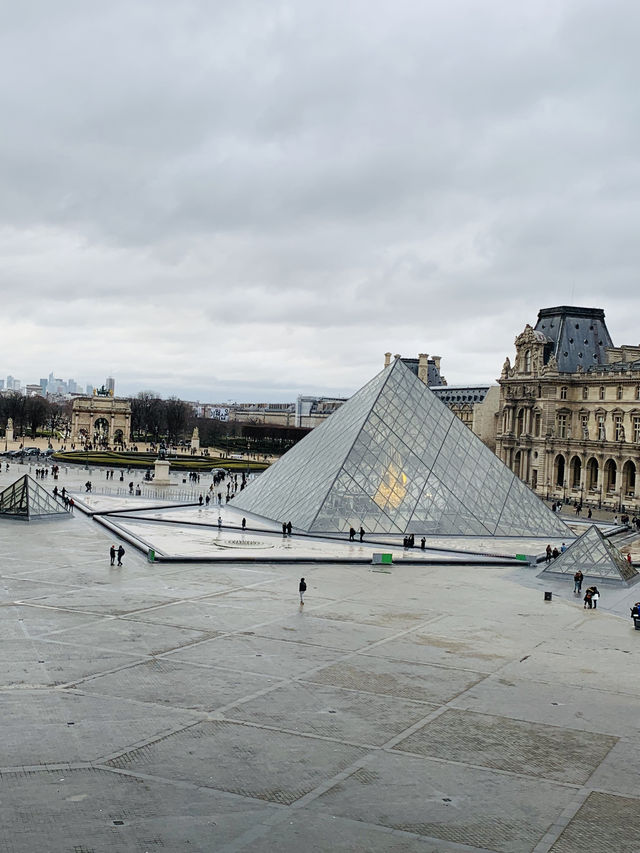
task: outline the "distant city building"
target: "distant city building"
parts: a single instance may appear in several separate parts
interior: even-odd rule
[[[105,388],[113,394],[114,396],[115,392],[115,380],[112,376],[107,376],[105,382]]]
[[[640,509],[640,490],[636,482],[640,456],[640,345],[615,347],[606,326],[604,310],[593,308],[560,306],[541,310],[534,329],[529,324],[515,340],[516,353],[513,366],[507,356],[501,374],[496,452],[507,465],[538,494],[553,499],[564,499],[638,513]]]
[[[115,398],[107,393],[106,395],[93,395],[74,399],[72,405],[72,417],[70,442],[77,444],[90,443],[94,446],[109,446],[124,445],[130,440],[131,424],[131,404],[129,400]]]
[[[25,390],[26,396],[44,396],[42,393],[42,389],[39,383],[35,383],[31,384],[26,384]]]

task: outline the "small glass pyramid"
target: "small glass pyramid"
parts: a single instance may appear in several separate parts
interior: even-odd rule
[[[70,515],[68,510],[41,486],[28,475],[24,475],[0,493],[0,516],[10,517],[28,521],[35,518]]]
[[[566,551],[546,566],[538,577],[543,577],[550,574],[572,575],[580,569],[584,575],[612,580],[623,580],[628,583],[634,582],[638,577],[638,573],[613,544],[607,540],[595,525],[591,525],[583,534],[568,547]]]
[[[290,520],[297,529],[318,533],[335,533],[362,526],[369,533],[432,535],[572,536],[568,527],[495,456],[398,358],[233,499],[234,506],[280,523]]]

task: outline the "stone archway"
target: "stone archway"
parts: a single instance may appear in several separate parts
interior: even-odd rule
[[[604,469],[604,487],[605,493],[611,493],[615,491],[617,479],[617,466],[616,461],[610,458],[605,462]]]
[[[576,455],[574,455],[571,460],[570,465],[570,487],[576,490],[581,488],[582,463],[580,457]]]
[[[622,483],[623,493],[625,497],[630,498],[635,497],[636,483],[636,475],[637,471],[635,463],[631,460],[627,460],[624,465],[622,471]]]
[[[597,491],[599,480],[599,465],[597,460],[593,457],[591,457],[588,462],[586,467],[587,479],[587,491]]]
[[[558,454],[555,459],[554,464],[554,484],[559,487],[563,487],[565,480],[565,459],[562,454]]]

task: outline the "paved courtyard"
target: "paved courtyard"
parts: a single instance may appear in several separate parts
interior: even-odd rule
[[[454,564],[421,566],[398,562],[389,574],[372,571],[371,565],[288,564],[257,560],[249,564],[150,563],[127,542],[123,568],[110,567],[107,553],[114,536],[86,515],[29,524],[0,520],[0,595],[2,748],[0,762],[0,852],[122,853],[163,850],[205,853],[331,851],[567,853],[629,853],[640,850],[640,682],[637,678],[640,638],[624,612],[640,590],[604,588],[600,611],[589,612],[571,595],[570,581],[552,581],[553,601],[543,602],[549,583],[537,579],[535,569]],[[298,604],[297,583],[303,574],[309,586],[304,608]],[[0,476],[0,487],[22,472],[17,468]]]

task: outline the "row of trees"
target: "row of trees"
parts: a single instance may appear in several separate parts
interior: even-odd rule
[[[205,447],[217,446],[231,452],[282,453],[303,437],[309,430],[265,424],[243,424],[196,417],[191,406],[174,396],[164,400],[152,391],[144,391],[130,399],[132,440],[177,443],[182,440],[191,438],[194,427],[198,427],[201,445]],[[64,433],[71,421],[71,402],[60,403],[51,401],[39,396],[26,397],[17,391],[0,396],[0,426],[5,426],[9,418],[13,419],[14,435],[35,435],[42,430],[47,434]]]
[[[39,396],[26,397],[18,392],[11,392],[0,397],[0,424],[6,425],[8,418],[12,418],[15,436],[29,434],[34,438],[39,430],[43,429],[49,433],[54,433],[59,430],[63,430],[70,419],[71,403],[55,403]]]

